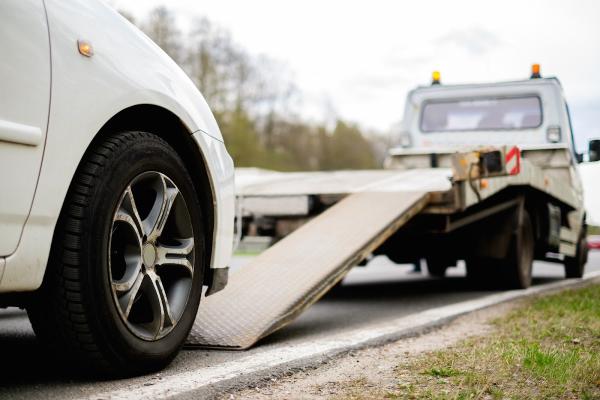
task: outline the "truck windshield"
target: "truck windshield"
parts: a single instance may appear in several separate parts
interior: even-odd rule
[[[542,122],[542,113],[540,97],[535,96],[523,96],[525,97],[499,98],[481,98],[431,101],[427,101],[424,105],[421,117],[421,131],[428,132],[471,131],[480,130],[507,130],[526,129],[539,127]]]

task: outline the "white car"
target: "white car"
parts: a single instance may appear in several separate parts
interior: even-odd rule
[[[111,8],[96,0],[1,0],[0,13],[0,306],[25,306],[37,336],[75,364],[116,374],[137,373],[161,368],[171,361],[185,340],[194,321],[204,285],[211,294],[225,286],[232,247],[234,210],[234,168],[215,120],[205,100],[184,72],[154,43]]]

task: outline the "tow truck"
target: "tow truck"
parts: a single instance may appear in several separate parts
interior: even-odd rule
[[[587,259],[586,224],[582,187],[576,166],[585,158],[576,151],[568,106],[559,79],[541,77],[539,65],[534,65],[530,79],[510,82],[482,84],[442,85],[439,72],[434,72],[431,85],[415,88],[408,95],[398,136],[399,146],[391,149],[382,170],[284,173],[260,170],[239,170],[237,174],[238,234],[243,235],[270,235],[278,241],[247,265],[233,274],[226,289],[205,299],[187,345],[218,348],[243,349],[288,323],[340,281],[350,269],[373,255],[384,254],[397,264],[425,259],[430,274],[441,277],[461,259],[466,263],[468,278],[477,284],[495,282],[506,288],[518,289],[530,286],[533,259],[564,263],[566,278],[582,278]],[[589,162],[600,159],[600,139],[589,142]]]

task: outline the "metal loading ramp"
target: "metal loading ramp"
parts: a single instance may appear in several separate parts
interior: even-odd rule
[[[428,192],[399,191],[395,192],[362,192],[351,194],[280,241],[257,257],[249,264],[232,274],[226,288],[211,296],[204,298],[186,344],[191,347],[235,349],[247,349],[259,340],[289,323],[330,289],[355,265],[410,219],[424,208],[428,200]]]

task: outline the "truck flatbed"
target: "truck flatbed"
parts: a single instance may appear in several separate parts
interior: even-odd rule
[[[569,119],[560,84],[555,79],[537,79],[533,81],[470,86],[440,87],[438,79],[431,88],[419,88],[408,94],[404,119],[399,134],[401,148],[391,149],[382,170],[311,172],[279,172],[241,168],[237,173],[238,235],[274,237],[275,244],[258,256],[247,266],[233,273],[228,288],[204,299],[188,342],[189,346],[236,349],[243,349],[290,322],[340,280],[354,266],[372,254],[384,254],[397,263],[426,261],[428,273],[440,277],[459,260],[465,260],[469,279],[479,283],[483,277],[511,288],[527,288],[531,283],[531,269],[534,258],[564,263],[566,277],[582,277],[587,257],[585,242],[586,226],[581,183],[576,168],[582,156],[575,152]]]
[[[521,160],[519,173],[514,175],[503,174],[486,178],[481,176],[475,178],[476,185],[471,185],[455,168],[428,168],[352,171],[284,173],[252,169],[239,171],[238,201],[243,211],[241,215],[277,217],[308,217],[311,213],[311,197],[327,205],[327,209],[308,219],[298,228],[254,259],[249,265],[233,273],[225,290],[205,298],[187,342],[187,346],[217,348],[244,349],[291,321],[335,285],[349,270],[381,245],[406,223],[420,213],[455,213],[466,210],[512,186],[523,186],[554,197],[569,207],[569,191],[562,190],[555,171],[560,170],[558,162],[561,158],[559,149],[559,156],[553,155],[547,171],[526,159]],[[564,228],[561,233],[561,252],[574,252],[574,237]],[[472,153],[439,153],[439,162],[450,164],[451,157],[459,161],[463,158],[471,159]],[[513,199],[504,203],[511,207],[516,204]],[[489,180],[485,187],[481,186],[481,179]],[[486,212],[499,210],[489,206]],[[270,290],[264,289],[267,281]]]

